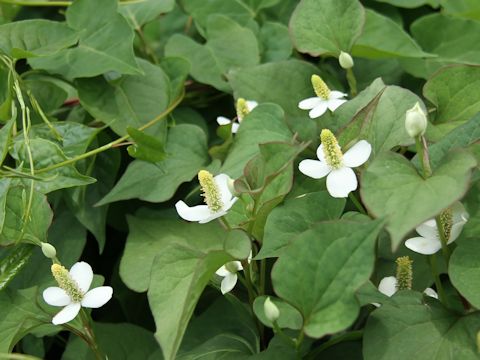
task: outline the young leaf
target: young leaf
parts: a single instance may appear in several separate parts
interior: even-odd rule
[[[130,145],[127,149],[129,155],[140,160],[142,160],[154,163],[164,160],[167,155],[165,151],[164,144],[156,138],[134,128],[128,126],[127,131],[131,138],[135,141],[135,145]]]
[[[28,262],[32,253],[32,245],[28,244],[23,244],[11,248],[8,252],[4,257],[0,259],[0,292],[6,287],[23,268]]]

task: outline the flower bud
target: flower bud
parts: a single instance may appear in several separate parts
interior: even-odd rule
[[[427,119],[425,114],[418,101],[411,109],[407,110],[406,114],[405,127],[408,134],[413,138],[415,138],[424,134],[426,130],[427,126]]]
[[[264,303],[264,312],[266,317],[269,321],[273,323],[274,322],[279,318],[280,312],[278,308],[270,299],[270,297],[267,297]]]
[[[42,242],[41,245],[41,249],[46,258],[54,259],[56,256],[56,248],[52,245],[48,243]]]
[[[354,62],[353,59],[349,53],[341,51],[339,57],[339,62],[340,66],[344,69],[349,69],[353,67],[354,66]]]

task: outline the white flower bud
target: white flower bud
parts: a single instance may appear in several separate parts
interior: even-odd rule
[[[280,312],[278,308],[270,299],[268,296],[264,303],[264,312],[266,317],[269,321],[273,323],[274,322],[279,318]]]
[[[56,257],[56,248],[52,245],[48,243],[42,242],[41,244],[41,248],[44,255],[48,258],[52,259]]]
[[[424,134],[426,130],[427,126],[427,119],[425,114],[418,101],[413,107],[406,112],[405,127],[408,134],[413,138],[415,138]]]
[[[341,51],[339,57],[339,62],[340,66],[344,69],[349,69],[353,67],[354,66],[354,62],[353,59],[349,53]]]

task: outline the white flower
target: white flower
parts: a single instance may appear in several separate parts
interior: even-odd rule
[[[198,175],[199,180],[203,193],[206,205],[200,205],[189,207],[184,201],[178,201],[175,205],[177,212],[184,220],[191,221],[196,221],[200,223],[205,223],[225,215],[228,211],[238,199],[230,192],[229,185],[230,177],[225,174],[220,174],[214,177],[208,172],[204,170],[201,170]]]
[[[299,167],[300,172],[315,179],[319,179],[327,176],[326,187],[331,196],[338,198],[348,197],[349,192],[356,190],[358,185],[356,175],[352,169],[365,163],[369,158],[372,149],[370,144],[364,140],[360,140],[355,144],[343,155],[334,135],[329,130],[323,129],[321,135],[321,144],[317,150],[317,156],[319,160],[315,160],[307,159],[300,162]]]
[[[241,122],[245,116],[255,108],[259,104],[255,101],[248,101],[240,97],[237,101],[236,108],[237,116],[236,118],[237,122],[235,122],[235,119],[231,120],[225,117],[221,116],[217,117],[216,121],[220,125],[225,125],[232,124],[231,130],[233,134],[238,131]]]
[[[380,282],[378,288],[379,291],[385,295],[389,297],[393,296],[397,291],[398,290],[397,285],[397,280],[395,276],[390,276],[388,277],[384,277]],[[438,299],[438,294],[431,288],[425,288],[424,293],[428,296]],[[380,306],[380,305],[376,303],[372,303],[376,306]]]
[[[232,261],[219,268],[216,272],[217,275],[223,277],[221,284],[221,290],[222,294],[226,294],[232,290],[236,284],[238,279],[237,272],[244,269],[243,268],[240,261]]]
[[[442,247],[437,225],[435,219],[430,219],[416,228],[416,232],[421,236],[408,239],[405,243],[406,247],[415,252],[426,255],[432,255],[439,251]],[[447,245],[455,241],[460,234],[464,225],[468,220],[469,216],[462,204],[458,202],[452,206],[451,210],[447,209],[441,213],[440,217],[443,223],[443,227],[445,231],[445,237],[447,240]]]
[[[322,79],[317,75],[312,75],[311,81],[315,92],[317,96],[305,99],[300,101],[298,105],[300,109],[305,110],[310,110],[309,117],[313,119],[319,117],[325,113],[328,108],[333,112],[341,105],[348,100],[343,99],[347,94],[337,91],[331,91]]]
[[[104,305],[111,299],[113,292],[112,286],[102,286],[89,290],[93,277],[93,272],[91,266],[85,262],[78,262],[72,266],[69,272],[62,266],[58,264],[52,264],[52,273],[60,287],[50,287],[44,290],[43,295],[44,301],[48,304],[54,306],[65,306],[62,310],[53,317],[52,322],[55,325],[64,324],[74,319],[80,311],[81,307],[92,308],[98,308]]]
[[[224,265],[219,268],[216,272],[217,276],[223,277],[221,284],[221,291],[223,295],[229,292],[234,288],[236,284],[238,279],[237,272],[244,269],[243,268],[240,261],[230,261]],[[252,256],[251,251],[247,259],[248,263],[250,263]]]

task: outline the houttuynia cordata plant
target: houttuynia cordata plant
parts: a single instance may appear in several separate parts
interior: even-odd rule
[[[0,0],[0,359],[219,360],[337,359],[358,360],[480,360],[480,0]]]

